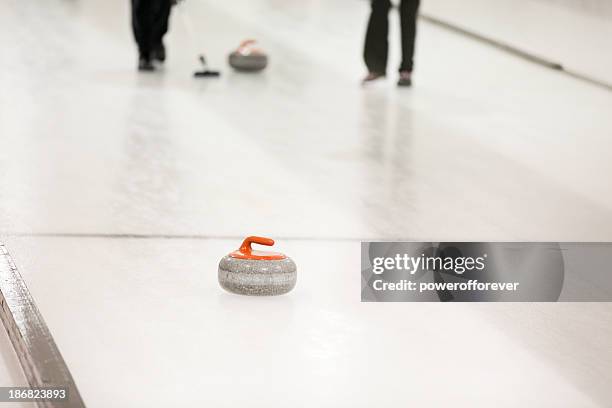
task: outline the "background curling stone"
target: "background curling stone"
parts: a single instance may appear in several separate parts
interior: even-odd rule
[[[236,50],[230,54],[228,60],[231,67],[239,71],[245,71],[254,72],[263,70],[268,65],[268,57],[262,50],[256,47],[256,40],[246,40],[241,43],[237,50]]]
[[[218,269],[218,279],[221,286],[227,291],[238,294],[259,296],[280,295],[291,291],[295,286],[297,278],[297,271],[296,266],[292,259],[281,253],[253,250],[250,244],[255,243],[268,246],[274,245],[274,240],[267,238],[252,236],[246,238],[238,250],[231,253],[221,259]]]

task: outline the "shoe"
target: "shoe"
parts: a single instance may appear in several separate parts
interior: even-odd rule
[[[165,47],[163,43],[161,43],[153,50],[152,55],[153,59],[154,59],[160,62],[164,62],[166,59],[166,52]]]
[[[409,87],[412,85],[412,81],[411,77],[412,73],[409,71],[400,71],[400,74],[397,85],[401,87]]]
[[[362,83],[363,85],[374,82],[375,81],[382,78],[385,78],[385,74],[383,73],[369,72],[367,76],[362,80]]]
[[[138,70],[141,71],[153,71],[155,70],[155,66],[154,66],[150,57],[145,55],[140,55],[138,65]]]

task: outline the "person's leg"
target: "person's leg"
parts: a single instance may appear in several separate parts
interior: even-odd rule
[[[157,0],[153,2],[156,3],[155,18],[154,26],[155,26],[153,42],[154,42],[154,57],[160,61],[164,61],[166,57],[165,47],[162,39],[168,30],[169,20],[172,4],[171,0]]]
[[[131,0],[132,6],[132,25],[134,36],[138,46],[139,54],[139,70],[151,70],[154,68],[151,62],[151,54],[153,46],[151,41],[152,31],[152,23],[151,0]]]
[[[371,13],[367,28],[364,50],[364,59],[367,67],[370,73],[382,75],[386,74],[388,51],[388,32],[389,28],[388,19],[388,12],[391,6],[390,0],[371,0]]]
[[[161,0],[159,6],[157,16],[157,22],[156,24],[158,28],[157,33],[156,33],[158,41],[162,40],[164,35],[167,33],[169,25],[169,18],[171,11],[172,4],[171,0]]]
[[[402,61],[399,69],[400,73],[405,72],[412,73],[414,66],[413,60],[414,56],[416,33],[416,26],[420,0],[401,0],[400,11],[402,50]]]
[[[141,7],[142,0],[131,0],[131,9],[132,13],[131,18],[132,27],[134,38],[140,50],[140,45],[143,40],[143,34],[139,17],[141,12]]]

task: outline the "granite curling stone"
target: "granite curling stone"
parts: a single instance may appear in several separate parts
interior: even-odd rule
[[[260,49],[256,47],[256,42],[253,40],[246,40],[241,43],[237,50],[236,50],[229,55],[228,62],[231,67],[239,71],[257,72],[265,69],[268,64],[268,56]]]
[[[220,284],[225,290],[236,294],[256,296],[268,296],[285,294],[294,288],[297,280],[297,271],[295,263],[292,259],[281,253],[254,250],[250,247],[252,243],[269,246],[274,245],[274,240],[267,238],[252,236],[246,238],[238,250],[231,253],[221,259],[218,269],[218,279]]]

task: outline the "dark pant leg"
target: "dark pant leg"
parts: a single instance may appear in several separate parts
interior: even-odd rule
[[[150,10],[152,0],[131,0],[132,10],[132,25],[134,36],[138,46],[140,54],[148,56],[150,54],[152,47],[151,41],[152,23],[152,14]]]
[[[415,48],[416,28],[420,0],[418,0],[401,0],[400,11],[402,50],[402,61],[399,70],[412,72],[413,68],[413,60]]]
[[[391,6],[390,0],[371,0],[371,13],[368,24],[366,35],[364,51],[364,59],[367,67],[370,72],[386,74],[388,52],[388,32],[389,28],[388,17],[388,13]]]
[[[161,45],[164,36],[168,30],[169,18],[171,10],[171,0],[160,0],[156,2],[159,4],[155,14],[154,31],[153,36],[154,45],[157,46]]]
[[[132,23],[134,35],[136,41],[141,55],[148,56],[155,47],[159,45],[163,36],[166,32],[168,28],[168,21],[171,5],[170,0],[131,0],[132,4]]]

